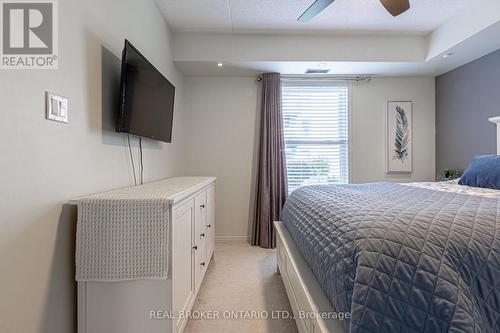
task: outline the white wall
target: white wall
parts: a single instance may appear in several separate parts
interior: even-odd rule
[[[176,32],[174,36],[174,61],[232,62],[289,62],[300,61],[311,62],[315,61],[328,62],[421,62],[425,60],[427,47],[425,36],[408,35],[402,36],[391,34],[380,35],[368,34],[339,34],[329,35],[313,34],[309,35],[273,34],[241,34],[182,33]],[[398,48],[393,47],[398,44]]]
[[[187,174],[196,175],[211,175],[217,177],[216,210],[216,238],[246,238],[253,206],[252,195],[254,181],[257,149],[258,113],[260,85],[255,79],[250,77],[240,78],[186,77],[185,82],[186,94],[190,96],[186,100],[185,108],[186,134],[186,146],[187,150],[186,167]]]
[[[351,176],[351,182],[357,183],[381,181],[396,181],[400,182],[415,181],[435,181],[435,91],[434,78],[430,77],[414,78],[375,78],[369,83],[356,83],[352,85],[351,100],[351,152],[350,156]],[[386,101],[413,101],[413,173],[409,175],[385,175],[386,166],[385,125]]]
[[[186,128],[186,146],[189,153],[187,160],[187,172],[191,174],[204,174],[217,176],[217,223],[216,234],[218,238],[247,237],[251,226],[257,155],[260,84],[252,77],[187,77],[185,81],[186,92],[189,96],[185,106],[185,122],[190,125]],[[431,181],[435,178],[434,91],[434,78],[376,78],[370,83],[356,83],[352,84],[351,127],[351,153],[350,158],[352,182],[393,181]],[[385,175],[385,106],[387,100],[413,100],[414,150],[414,172],[411,176]]]
[[[72,197],[130,185],[132,181],[127,150],[122,136],[103,129],[103,112],[109,112],[109,88],[106,82],[101,90],[101,75],[107,75],[109,61],[101,67],[101,52],[105,53],[107,59],[116,62],[120,58],[124,38],[128,38],[140,50],[175,84],[177,89],[174,125],[174,144],[146,143],[144,155],[147,181],[181,174],[183,170],[182,121],[183,77],[175,68],[172,62],[169,31],[153,0],[65,0],[59,2],[59,41],[60,49],[58,70],[8,70],[0,71],[0,170],[0,266],[0,332],[46,333],[75,333],[76,322],[75,313],[74,255],[75,209],[64,205]],[[44,120],[45,89],[69,97],[69,125]],[[111,52],[102,51],[102,45]]]

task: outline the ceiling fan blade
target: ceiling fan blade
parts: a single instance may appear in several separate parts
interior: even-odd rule
[[[380,1],[385,8],[391,15],[395,17],[405,12],[410,8],[410,4],[409,0],[380,0]]]
[[[317,15],[332,3],[336,0],[316,0],[298,19],[297,21],[302,22],[306,22],[310,20]]]

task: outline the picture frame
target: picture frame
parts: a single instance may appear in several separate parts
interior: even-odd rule
[[[386,163],[387,173],[413,173],[413,116],[412,112],[413,104],[411,101],[388,101],[386,115]]]
[[[68,123],[68,98],[46,91],[46,119],[60,122],[64,123]]]

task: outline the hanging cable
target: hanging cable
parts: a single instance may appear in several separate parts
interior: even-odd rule
[[[130,140],[130,136],[131,135],[127,134],[128,144],[129,150],[132,166],[133,174],[134,178],[134,182],[135,186],[137,186],[137,182],[135,168],[134,160],[132,152],[131,144]]]
[[[143,175],[144,171],[143,160],[143,154],[142,143],[142,139],[143,138],[139,137],[139,141],[140,155],[140,179],[141,185],[144,184],[144,180]]]

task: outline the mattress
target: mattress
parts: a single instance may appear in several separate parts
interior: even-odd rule
[[[346,332],[500,332],[500,201],[499,191],[467,188],[452,182],[402,184],[386,183],[306,186],[292,192],[283,209],[281,218],[335,310],[339,312],[351,312],[351,317],[342,322]]]

